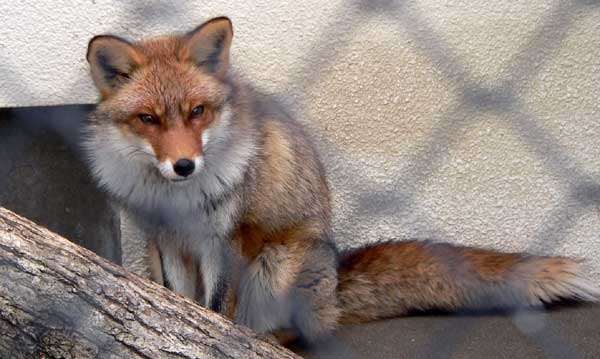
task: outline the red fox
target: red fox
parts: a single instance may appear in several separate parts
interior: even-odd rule
[[[188,33],[132,42],[113,36],[96,36],[90,41],[87,54],[93,79],[102,99],[87,121],[84,144],[93,176],[123,210],[133,230],[142,235],[144,249],[135,249],[124,234],[123,249],[129,268],[187,296],[198,298],[203,291],[203,304],[260,333],[293,334],[309,343],[320,340],[344,323],[358,323],[405,314],[412,309],[510,308],[535,306],[565,298],[595,302],[600,296],[600,291],[580,270],[578,260],[493,251],[416,241],[379,243],[340,253],[332,242],[330,193],[321,161],[302,126],[283,111],[271,105],[233,72],[228,61],[233,32],[229,18],[219,17],[205,23]]]

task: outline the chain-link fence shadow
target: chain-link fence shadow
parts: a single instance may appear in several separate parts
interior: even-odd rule
[[[377,215],[373,209],[385,216],[391,215],[385,208],[402,203],[402,211],[394,214],[398,215],[415,210],[414,195],[419,192],[419,184],[425,182],[446,158],[447,153],[461,142],[461,128],[481,117],[476,115],[482,113],[493,113],[503,120],[508,122],[511,129],[545,165],[548,171],[565,185],[568,195],[562,204],[554,209],[540,229],[539,235],[531,240],[527,247],[531,250],[560,246],[560,235],[576,224],[584,210],[600,205],[600,182],[573,165],[574,161],[560,144],[544,127],[543,122],[536,118],[519,99],[518,94],[537,73],[561,45],[573,21],[572,14],[577,8],[593,6],[598,4],[566,1],[557,3],[534,33],[505,65],[507,77],[497,79],[493,88],[479,84],[455,55],[451,47],[430,27],[417,10],[407,8],[402,1],[359,1],[347,4],[358,8],[360,21],[343,18],[341,22],[359,23],[375,13],[391,17],[413,39],[421,53],[434,66],[438,66],[443,78],[460,98],[458,105],[441,115],[442,121],[426,136],[423,150],[415,153],[409,161],[410,166],[397,166],[404,171],[391,176],[397,181],[390,186],[379,186],[360,176],[361,169],[349,160],[344,164],[353,169],[356,199],[355,211],[348,216]],[[543,314],[524,310],[514,315],[516,327],[544,348],[547,357],[582,357],[579,353],[557,334],[553,325]],[[461,336],[468,335],[468,324],[462,331],[444,327],[424,346],[423,357],[439,357],[442,353],[451,354],[453,344],[459,342]],[[313,48],[314,52],[308,56],[320,59],[321,68],[311,68],[311,76],[302,81],[294,80],[289,84],[301,83],[301,92],[309,93],[308,87],[313,86],[329,63],[333,62],[338,54],[335,48],[326,45],[331,41],[325,38]],[[326,150],[344,152],[330,142]],[[364,187],[379,188],[376,192],[363,192]],[[411,192],[401,192],[408,182]],[[537,330],[531,330],[531,322],[536,322]],[[343,37],[340,48],[350,39]],[[339,31],[329,31],[325,34],[339,34]],[[353,33],[348,28],[344,34]]]
[[[600,182],[579,165],[571,150],[567,149],[533,109],[530,100],[524,101],[524,93],[547,63],[559,52],[575,23],[575,15],[582,17],[582,13],[598,11],[599,1],[559,1],[553,4],[529,36],[512,55],[507,55],[498,78],[482,80],[463,60],[461,56],[413,2],[400,0],[349,0],[340,3],[340,16],[325,25],[305,55],[310,61],[301,62],[284,85],[286,92],[272,94],[297,114],[300,110],[293,103],[309,103],[316,100],[312,96],[334,64],[344,53],[363,25],[373,21],[388,21],[411,42],[418,56],[430,66],[455,100],[437,116],[438,120],[421,139],[416,150],[393,166],[387,176],[390,180],[382,183],[365,174],[363,164],[314,119],[308,124],[318,140],[318,145],[327,158],[334,158],[345,171],[336,174],[338,183],[348,184],[345,208],[350,210],[338,214],[345,226],[342,234],[362,232],[358,221],[351,218],[376,217],[390,221],[419,211],[419,199],[424,187],[464,140],[466,129],[485,121],[502,123],[543,166],[547,176],[560,185],[564,194],[560,203],[549,211],[543,223],[539,224],[537,235],[529,240],[525,250],[550,252],[562,246],[563,234],[570,231],[589,210],[600,208]],[[514,314],[515,327],[545,349],[547,357],[580,357],[579,353],[554,330],[554,323],[541,313],[524,311]],[[173,19],[190,8],[191,4],[177,3],[132,1],[125,5],[120,22],[136,26],[128,15],[146,13],[151,22],[136,25],[150,27],[156,23]],[[432,332],[431,342],[423,345],[422,357],[435,357],[442,353],[452,353],[453,345],[469,334],[471,321],[465,320],[465,326],[459,330],[442,327]],[[44,122],[71,146],[77,147],[77,124],[57,120]],[[423,218],[428,233],[442,240],[446,237],[445,231],[433,218]],[[9,77],[2,80],[7,83],[22,83],[16,73],[8,68],[10,61],[2,61],[0,65]],[[328,348],[348,356],[349,349],[342,343],[336,343]],[[9,98],[26,93],[30,90],[24,86],[16,92],[1,94]],[[35,127],[38,123],[28,123],[27,114],[14,116],[27,125]],[[15,148],[24,147],[26,143],[15,143]]]

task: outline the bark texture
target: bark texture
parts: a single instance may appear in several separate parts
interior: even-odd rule
[[[87,250],[5,209],[0,206],[0,358],[258,358],[298,358],[295,354],[276,344],[262,340],[249,329],[235,325],[228,320],[156,284],[132,274]]]

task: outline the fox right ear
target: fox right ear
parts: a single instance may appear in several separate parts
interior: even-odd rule
[[[117,37],[108,35],[95,36],[90,40],[86,58],[90,64],[92,76],[95,84],[101,93],[102,97],[107,98],[113,93],[123,84],[128,81],[132,72],[142,63],[143,59],[142,55],[138,52],[132,44],[127,41]]]

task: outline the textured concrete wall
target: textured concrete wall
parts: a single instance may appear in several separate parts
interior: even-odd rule
[[[233,56],[236,68],[263,90],[281,99],[312,129],[328,167],[335,200],[337,239],[344,245],[382,238],[432,237],[454,242],[510,250],[527,250],[539,253],[572,255],[586,258],[595,276],[600,281],[600,57],[600,2],[591,0],[569,1],[400,0],[304,1],[290,2],[254,1],[128,1],[91,1],[72,6],[70,2],[45,0],[0,4],[0,106],[16,106],[92,102],[96,99],[84,58],[88,38],[97,33],[110,32],[133,39],[173,31],[183,31],[216,14],[231,16],[235,29]]]

